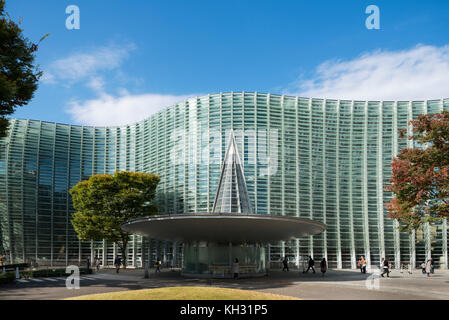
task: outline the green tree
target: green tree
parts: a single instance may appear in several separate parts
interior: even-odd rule
[[[449,216],[449,111],[445,111],[441,113],[420,115],[417,120],[409,122],[413,128],[412,134],[408,138],[415,142],[415,148],[405,148],[392,160],[392,176],[386,190],[393,192],[394,198],[386,205],[389,212],[388,216],[400,222],[400,229],[411,231],[420,227],[423,223],[437,221]],[[406,137],[406,130],[401,130],[401,136]]]
[[[23,36],[22,31],[18,24],[12,21],[8,15],[4,10],[5,4],[5,0],[0,0],[0,138],[5,136],[8,128],[8,120],[6,116],[10,115],[15,111],[16,107],[26,105],[32,98],[37,87],[38,81],[42,74],[38,67],[34,66],[35,53],[38,48],[38,44],[35,44]],[[47,33],[39,42],[49,35]]]
[[[76,211],[72,216],[72,223],[79,239],[85,241],[106,239],[108,241],[115,242],[121,250],[123,263],[126,269],[126,250],[130,234],[121,229],[121,224],[139,217],[157,214],[157,207],[151,203],[155,196],[157,186],[160,180],[159,175],[153,174],[118,171],[113,175],[95,175],[86,180],[80,182],[69,191],[72,197],[73,206]]]

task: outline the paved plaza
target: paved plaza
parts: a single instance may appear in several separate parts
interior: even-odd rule
[[[89,294],[163,287],[170,286],[210,286],[258,291],[286,295],[303,299],[322,300],[344,300],[348,299],[355,300],[377,299],[390,300],[403,299],[422,300],[449,299],[449,270],[436,270],[430,278],[422,274],[420,270],[414,270],[413,274],[401,273],[394,269],[388,278],[380,278],[376,275],[367,273],[363,275],[357,270],[330,270],[323,278],[319,272],[315,274],[310,272],[306,274],[296,271],[283,272],[278,270],[272,271],[266,277],[233,280],[229,279],[193,279],[181,277],[178,271],[164,270],[160,273],[155,273],[151,270],[149,279],[143,279],[143,269],[132,269],[122,270],[117,275],[113,269],[106,269],[88,276],[80,276],[80,289],[68,290],[65,285],[66,278],[49,278],[23,279],[14,283],[0,286],[0,299],[59,299]]]

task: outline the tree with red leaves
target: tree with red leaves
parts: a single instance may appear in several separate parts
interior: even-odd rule
[[[407,139],[414,140],[416,148],[404,148],[392,161],[392,175],[386,190],[393,192],[394,198],[385,205],[389,212],[388,216],[393,219],[397,219],[400,224],[400,229],[411,231],[420,227],[423,223],[438,221],[445,217],[449,217],[449,111],[444,111],[440,113],[419,115],[418,119],[409,123],[413,127],[412,133]],[[406,129],[400,131],[401,137],[406,138]]]

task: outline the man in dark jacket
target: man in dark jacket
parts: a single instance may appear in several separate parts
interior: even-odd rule
[[[314,274],[315,274],[314,263],[314,261],[311,256],[309,256],[308,267],[306,271],[304,272],[306,273],[308,272],[310,268],[311,268]]]
[[[115,259],[114,263],[116,267],[116,273],[119,273],[119,271],[121,264],[121,260],[119,256],[117,255]]]
[[[381,275],[383,278],[384,276],[384,274],[387,273],[387,277],[389,277],[389,272],[390,274],[389,267],[389,263],[388,258],[384,258],[386,259],[383,262],[383,271]]]
[[[289,271],[288,262],[287,257],[285,256],[282,262],[283,263],[283,267],[282,271],[286,271],[285,270]]]

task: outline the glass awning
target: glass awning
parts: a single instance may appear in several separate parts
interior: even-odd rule
[[[238,149],[233,130],[231,130],[220,178],[218,187],[212,212],[216,214],[223,213],[238,213],[249,214],[253,213],[252,210],[249,198],[241,160],[239,156]]]

